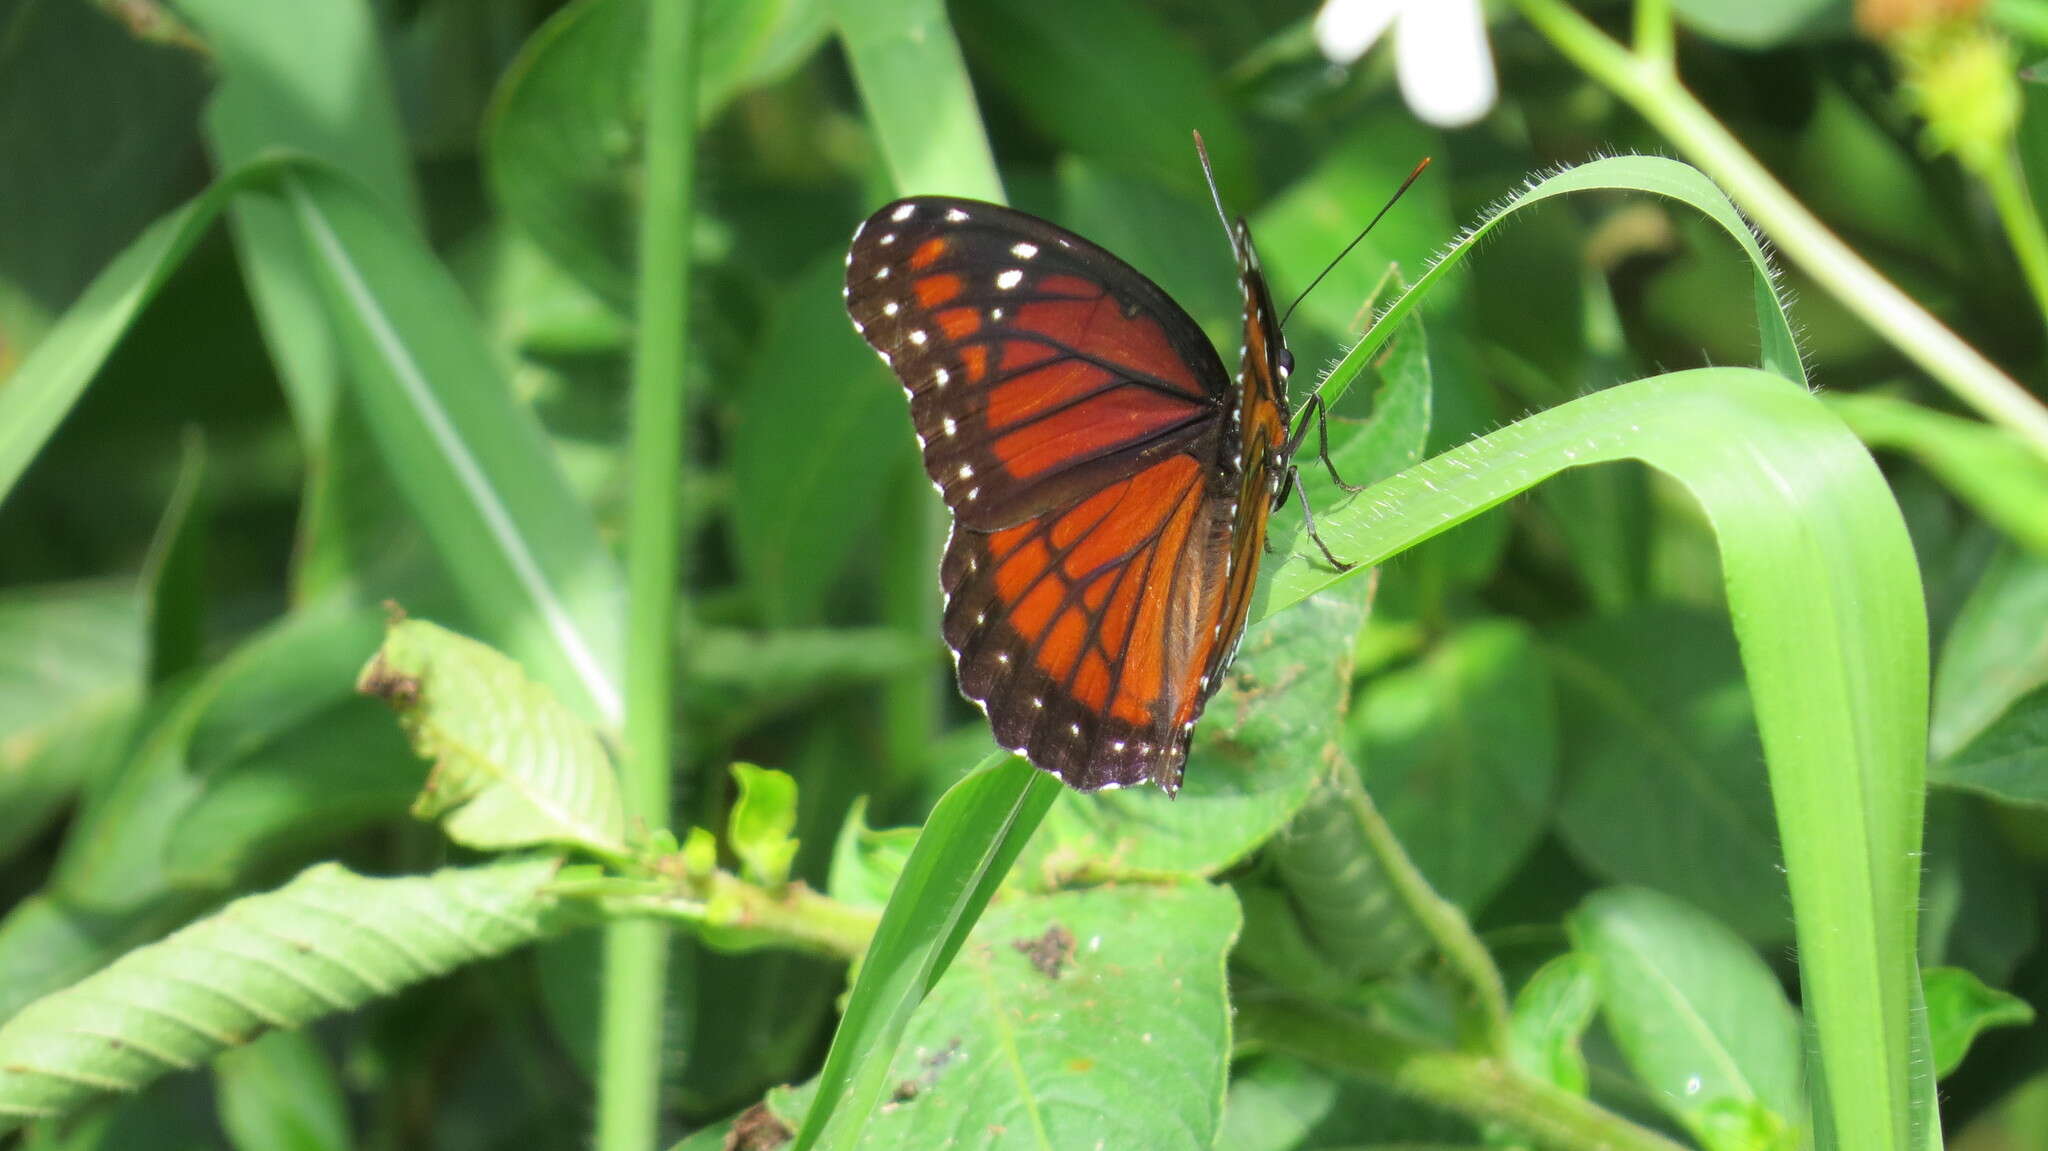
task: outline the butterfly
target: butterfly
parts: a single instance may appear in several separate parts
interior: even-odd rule
[[[1181,785],[1192,730],[1242,640],[1272,511],[1298,489],[1293,459],[1311,424],[1324,430],[1321,398],[1312,396],[1295,422],[1286,389],[1293,362],[1246,222],[1225,218],[1243,301],[1242,363],[1232,375],[1192,318],[1158,286],[1110,252],[1048,221],[992,203],[940,196],[914,196],[885,205],[858,227],[848,253],[844,298],[853,325],[904,384],[925,467],[954,520],[942,562],[943,628],[963,694],[983,708],[998,741],[1081,792],[1153,782],[1172,795]],[[1304,493],[1301,503],[1309,533],[1334,567],[1347,568],[1321,544]]]

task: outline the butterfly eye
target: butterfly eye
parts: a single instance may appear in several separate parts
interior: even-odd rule
[[[1285,378],[1291,374],[1294,364],[1291,350],[1284,347],[1279,350],[1277,357],[1278,370],[1281,377]]]

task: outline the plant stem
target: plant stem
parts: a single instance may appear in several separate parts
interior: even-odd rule
[[[1659,62],[1667,70],[1675,69],[1675,32],[1670,0],[1637,0],[1634,10],[1634,35],[1635,53],[1640,60]]]
[[[713,874],[709,896],[701,900],[668,893],[606,897],[601,900],[608,913],[645,916],[688,923],[715,933],[715,942],[727,947],[791,947],[849,962],[864,954],[881,917],[878,911],[846,904],[809,888],[800,881],[773,890],[754,885],[726,872]]]
[[[2048,235],[2029,193],[2017,154],[2010,149],[1997,161],[1985,164],[1977,173],[1986,185],[2030,289],[2044,317],[2048,317]]]
[[[1403,905],[1466,988],[1478,1008],[1484,1049],[1495,1057],[1505,1057],[1510,1041],[1510,1016],[1504,981],[1490,953],[1478,938],[1461,910],[1438,895],[1406,852],[1365,789],[1353,762],[1342,756],[1334,782],[1337,798],[1348,808],[1364,840]]]
[[[627,696],[622,792],[628,818],[656,828],[669,825],[672,805],[674,640],[683,577],[678,514],[684,426],[690,236],[693,201],[697,33],[695,0],[659,0],[650,6],[647,51],[648,98],[633,387],[626,690]],[[602,1151],[644,1151],[657,1143],[667,975],[667,929],[659,923],[627,921],[607,926],[595,1145]]]
[[[1288,1001],[1246,1000],[1237,1004],[1236,1029],[1243,1044],[1284,1053],[1385,1084],[1397,1091],[1482,1122],[1497,1122],[1513,1128],[1539,1147],[1563,1151],[1682,1151],[1681,1145],[1600,1108],[1588,1100],[1518,1073],[1499,1056],[1481,1056],[1433,1048],[1354,1016],[1325,1007]]]
[[[2048,459],[2048,409],[1863,260],[1773,178],[1724,126],[1683,87],[1668,63],[1631,54],[1561,0],[1513,0],[1524,16],[1565,56],[1622,98],[1728,192],[1793,261],[1932,377],[1986,417],[2015,431],[2034,452]]]

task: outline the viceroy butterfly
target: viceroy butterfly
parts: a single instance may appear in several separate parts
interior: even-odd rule
[[[1233,377],[1189,315],[1148,278],[1102,248],[1045,220],[995,204],[919,195],[887,204],[858,227],[848,252],[845,299],[854,326],[905,385],[925,467],[954,517],[942,564],[943,626],[963,694],[984,708],[997,740],[1083,792],[1153,781],[1171,795],[1180,787],[1192,729],[1234,655],[1244,629],[1272,510],[1298,488],[1293,460],[1313,417],[1323,430],[1321,397],[1311,396],[1293,427],[1286,383],[1293,366],[1247,224],[1226,219],[1243,298],[1242,365]],[[1324,547],[1302,494],[1307,531],[1333,566],[1348,568]]]

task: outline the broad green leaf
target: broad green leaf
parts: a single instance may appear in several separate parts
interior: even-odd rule
[[[2007,550],[1992,560],[1958,613],[1942,643],[1936,665],[1930,738],[1931,759],[1938,764],[1959,752],[1984,731],[2019,698],[2048,683],[2048,629],[2014,626],[2015,621],[2048,619],[2048,558]]]
[[[485,169],[495,201],[551,257],[612,302],[631,300],[645,100],[647,0],[581,0],[560,10],[526,42],[500,82],[484,131]],[[710,122],[739,90],[786,74],[815,49],[826,33],[826,5],[820,0],[712,0],[700,5],[697,108],[700,121]]]
[[[385,460],[476,620],[483,621],[493,639],[600,724],[616,726],[621,712],[618,682],[622,636],[620,580],[590,518],[568,489],[530,412],[515,405],[467,304],[450,277],[406,227],[355,185],[333,171],[305,164],[279,178],[313,258],[367,421]]]
[[[403,620],[391,625],[384,643],[359,676],[358,688],[389,703],[417,753],[435,764],[413,808],[418,817],[441,820],[448,836],[469,847],[490,850],[554,843],[575,846],[612,859],[624,854],[624,815],[613,768],[595,732],[545,687],[529,680],[517,663],[483,645],[424,621]]]
[[[1498,504],[1563,469],[1623,458],[1640,458],[1672,475],[1698,500],[1718,538],[1727,590],[1765,749],[1792,895],[1805,1002],[1827,1057],[1815,1088],[1833,1097],[1844,1146],[1904,1146],[1926,1122],[1931,1098],[1911,1027],[1920,833],[1926,741],[1926,625],[1915,559],[1895,502],[1862,445],[1807,390],[1776,375],[1747,369],[1717,368],[1674,373],[1609,389],[1543,412],[1410,469],[1318,517],[1327,542],[1344,557],[1369,565]],[[1269,614],[1340,578],[1300,546],[1268,581],[1254,616]]]
[[[1545,825],[1556,781],[1558,738],[1548,676],[1524,627],[1508,619],[1475,622],[1444,641],[1416,667],[1376,678],[1362,692],[1347,729],[1347,745],[1377,805],[1412,858],[1439,893],[1471,911],[1483,905],[1538,840]]]
[[[1744,941],[1714,919],[1681,902],[1645,889],[1615,888],[1593,894],[1566,920],[1576,948],[1595,960],[1603,1017],[1634,1072],[1656,1099],[1711,1151],[1752,1151],[1795,1147],[1802,1113],[1800,1022],[1771,972]]]
[[[346,1100],[339,1078],[320,1045],[301,1031],[276,1031],[242,1047],[227,1049],[214,1063],[216,1097],[221,1123],[237,1151],[346,1151],[355,1144],[349,1128]]]
[[[1196,883],[1167,887],[1110,887],[1014,900],[992,910],[975,930],[956,963],[911,1021],[902,1046],[885,1070],[890,1099],[869,1119],[864,1146],[936,1147],[968,1130],[987,1148],[1106,1147],[1208,1147],[1218,1129],[1231,1033],[1223,964],[1240,923],[1228,890]]]
[[[118,755],[117,742],[141,679],[144,661],[142,599],[128,583],[91,583],[9,589],[0,595],[0,858],[6,858],[84,784],[96,767]]]
[[[1511,1023],[1512,1059],[1521,1070],[1582,1097],[1588,1092],[1589,1071],[1579,1044],[1599,1005],[1598,960],[1588,952],[1576,951],[1558,956],[1539,968],[1515,995]]]
[[[1563,746],[1568,767],[1559,808],[1559,830],[1574,855],[1596,874],[1612,882],[1652,887],[1689,901],[1756,940],[1783,940],[1792,925],[1755,722],[1733,634],[1723,618],[1675,606],[1646,605],[1620,614],[1588,620],[1562,630],[1543,648],[1563,705]]]
[[[743,876],[753,883],[773,887],[786,883],[798,845],[792,835],[797,823],[797,797],[795,781],[785,773],[737,762],[730,767],[739,791],[729,818],[728,840],[740,863]]]
[[[386,629],[385,613],[380,609],[330,602],[298,611],[244,641],[231,656],[212,669],[210,695],[195,718],[186,748],[194,771],[202,773],[234,763],[262,750],[283,734],[330,709],[354,699],[354,680],[362,665],[364,653],[381,643]]]
[[[817,1103],[808,1109],[792,1151],[821,1146],[837,1149],[853,1146],[888,1086],[888,1072],[913,1013],[939,980],[1025,844],[1062,788],[1057,779],[1004,752],[946,792],[927,820],[869,946],[819,1078]]]
[[[1175,798],[1146,787],[1093,795],[1065,792],[1030,849],[1022,875],[1041,885],[1061,877],[1112,878],[1210,876],[1243,859],[1283,827],[1307,800],[1317,776],[1338,746],[1350,679],[1353,640],[1365,618],[1370,586],[1361,581],[1303,604],[1295,611],[1248,629],[1223,688],[1211,699],[1194,737],[1183,789]]]
[[[847,323],[842,295],[845,262],[835,253],[812,266],[777,299],[752,376],[739,396],[731,443],[735,508],[732,523],[740,564],[764,619],[774,625],[816,625],[824,619],[827,596],[840,584],[846,564],[872,535],[876,511],[898,459],[908,468],[917,450],[901,389]]]
[[[364,825],[402,818],[421,785],[420,765],[385,709],[365,699],[347,699],[275,733],[269,741],[234,760],[205,768],[203,790],[182,809],[163,846],[163,865],[170,881],[181,888],[227,888],[262,862],[306,854]]]
[[[1987,1028],[2021,1026],[2034,1022],[2035,1008],[2016,996],[1986,985],[1973,974],[1960,968],[1935,967],[1924,971],[1923,983],[1937,1077],[1945,1078],[1960,1066],[1977,1036]]]
[[[1351,982],[1396,970],[1428,950],[1432,942],[1404,894],[1395,870],[1411,866],[1393,833],[1356,780],[1355,769],[1347,760],[1325,767],[1317,789],[1272,847],[1277,872],[1306,937],[1314,943],[1322,963],[1343,973]],[[1280,955],[1308,973],[1317,969],[1307,957]],[[1245,946],[1265,946],[1266,940],[1255,940]]]
[[[132,1091],[166,1072],[190,1068],[271,1028],[295,1027],[527,943],[541,935],[547,902],[541,891],[556,870],[553,860],[518,860],[398,879],[365,878],[332,864],[317,866],[277,891],[248,896],[155,944],[135,950],[85,982],[32,1003],[0,1027],[0,1131],[29,1119],[62,1115],[107,1092]]]
[[[871,683],[908,670],[934,666],[932,643],[886,628],[779,629],[763,631],[705,627],[697,629],[679,654],[678,677],[684,715],[725,739],[843,689]],[[920,586],[920,593],[931,595],[931,588]]]
[[[2043,686],[2014,701],[2008,709],[1959,751],[1930,765],[1929,783],[1981,793],[2008,802],[2048,805],[2048,686]]]
[[[1929,409],[1905,400],[1882,395],[1830,394],[1827,402],[1862,439],[1873,448],[1901,451],[1918,461],[1986,519],[2037,556],[2048,556],[2048,462],[2006,429]]]

